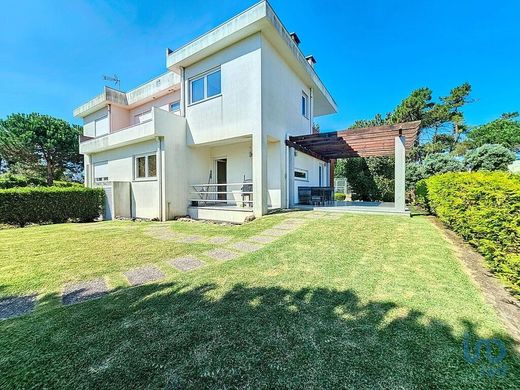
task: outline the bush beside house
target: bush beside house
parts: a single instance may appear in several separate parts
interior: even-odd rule
[[[46,179],[41,177],[31,177],[23,175],[17,175],[8,173],[6,174],[0,175],[0,189],[4,189],[24,187],[47,187],[48,185]],[[66,181],[55,180],[53,183],[53,186],[58,187],[83,187],[83,183],[78,183]]]
[[[417,187],[417,201],[433,213],[438,216],[440,220],[474,246],[486,258],[491,269],[511,286],[517,295],[520,295],[520,177],[504,172],[483,172],[469,172],[447,173],[433,176],[418,182]]]
[[[96,189],[80,187],[25,187],[0,190],[0,223],[23,226],[32,223],[60,223],[70,221],[78,221],[83,222],[92,221],[101,215],[104,202],[104,193],[102,189]]]

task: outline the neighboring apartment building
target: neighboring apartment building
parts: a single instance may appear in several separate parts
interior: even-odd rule
[[[263,216],[269,209],[290,207],[298,203],[298,186],[329,186],[330,164],[288,147],[284,144],[288,136],[311,134],[314,117],[337,112],[336,104],[316,74],[312,55],[306,58],[298,47],[299,40],[295,34],[289,34],[267,2],[263,1],[175,51],[167,50],[166,73],[126,93],[106,87],[102,94],[74,110],[74,115],[84,119],[84,135],[81,140],[80,151],[85,157],[85,182],[87,186],[105,186],[108,200],[107,218],[118,216],[166,220],[188,214],[195,218],[241,222],[249,215]]]

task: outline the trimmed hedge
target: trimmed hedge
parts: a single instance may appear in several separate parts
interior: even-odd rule
[[[334,196],[334,200],[339,201],[344,201],[346,198],[346,194],[342,193],[335,193]]]
[[[91,221],[97,218],[101,215],[104,203],[104,193],[102,189],[96,189],[80,187],[26,187],[0,190],[0,223],[23,226],[30,223],[60,223],[70,221],[78,221],[82,222]]]
[[[7,173],[7,174],[0,175],[0,189],[4,189],[24,187],[47,187],[47,183],[46,179],[33,177],[29,177],[22,175],[15,175]],[[84,184],[65,181],[61,181],[55,180],[52,186],[61,187],[82,187]]]
[[[436,175],[418,182],[416,191],[418,201],[454,231],[458,233],[478,250],[487,260],[492,270],[504,279],[514,289],[516,294],[520,296],[520,176],[502,172],[460,172]]]

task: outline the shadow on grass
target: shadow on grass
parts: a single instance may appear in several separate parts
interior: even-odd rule
[[[0,372],[0,388],[22,387],[77,388],[162,388],[170,389],[201,388],[442,388],[518,388],[520,362],[509,341],[502,338],[508,347],[507,356],[499,363],[488,363],[483,352],[479,361],[471,365],[463,356],[463,335],[458,335],[445,323],[425,318],[421,312],[406,309],[391,302],[378,301],[364,302],[351,290],[303,289],[295,291],[276,287],[251,287],[237,284],[227,291],[216,285],[205,285],[195,288],[170,283],[148,285],[116,292],[107,297],[86,303],[44,310],[28,317],[0,323]],[[470,336],[471,355],[475,358],[476,324],[467,322],[463,325]],[[488,370],[498,365],[508,372],[490,375]]]

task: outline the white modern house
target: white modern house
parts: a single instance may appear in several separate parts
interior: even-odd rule
[[[126,93],[106,86],[102,93],[74,110],[74,115],[84,120],[84,134],[81,138],[80,151],[85,156],[85,185],[90,186],[104,186],[107,196],[107,218],[124,217],[168,219],[189,214],[194,218],[243,222],[248,215],[262,216],[270,209],[291,207],[298,202],[299,187],[326,187],[330,186],[331,162],[286,143],[289,138],[313,134],[313,118],[337,112],[336,104],[316,73],[314,58],[300,52],[298,35],[289,33],[266,1],[262,1],[233,18],[176,50],[166,49],[166,73]]]

